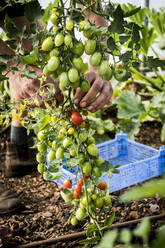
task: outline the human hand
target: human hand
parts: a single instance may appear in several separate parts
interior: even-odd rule
[[[54,97],[57,103],[57,105],[63,102],[63,96],[60,89],[58,85],[51,77],[47,76],[46,81],[42,84],[46,86],[41,89],[43,89],[45,93],[45,97],[44,99],[38,94],[35,93],[39,90],[41,84],[40,80],[36,79],[30,79],[26,77],[21,77],[22,73],[21,71],[15,71],[14,73],[10,72],[8,76],[11,90],[11,95],[13,100],[17,102],[22,99],[30,98],[38,100],[41,107],[44,107],[44,100],[48,100],[50,99],[46,99],[46,93],[51,84],[54,86],[55,92]],[[39,78],[42,76],[42,70],[36,67],[31,67],[30,69],[34,71],[35,71]]]
[[[85,79],[89,81],[91,83],[91,87],[89,91],[86,93],[84,93],[79,87],[76,91],[74,98],[74,103],[80,107],[85,108],[89,111],[91,112],[95,112],[102,108],[104,105],[109,103],[112,96],[113,91],[111,86],[110,82],[106,81],[99,77],[97,73],[93,71],[89,71],[86,75],[85,73]],[[94,101],[91,100],[95,99],[94,100]]]

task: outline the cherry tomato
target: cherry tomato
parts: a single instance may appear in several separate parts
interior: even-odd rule
[[[37,162],[42,163],[45,161],[45,156],[41,153],[37,153],[36,158]]]
[[[102,157],[98,157],[95,162],[96,162],[96,165],[99,166],[104,163],[104,159]]]
[[[42,174],[45,170],[45,165],[43,163],[39,163],[37,167],[38,172]]]
[[[85,128],[86,126],[86,124],[87,123],[83,122],[80,124],[81,128]]]
[[[80,125],[82,122],[82,117],[80,113],[78,112],[73,112],[71,116],[72,123],[75,125]]]
[[[72,41],[72,37],[70,35],[66,35],[64,39],[64,43],[66,46],[70,46],[70,45]]]
[[[107,71],[108,72],[103,75],[104,80],[105,80],[109,81],[112,77],[113,73],[113,71],[109,66],[109,70]]]
[[[82,177],[79,181],[79,185],[82,186],[83,186],[83,181]]]
[[[63,159],[64,157],[64,152],[63,148],[59,147],[56,152],[56,159]]]
[[[46,64],[43,69],[43,73],[46,75],[50,75],[52,72],[48,70],[48,64]]]
[[[66,90],[66,87],[69,85],[70,81],[69,83],[68,73],[66,72],[62,72],[59,76],[59,81],[60,89],[62,90]]]
[[[90,30],[84,30],[83,32],[83,36],[89,39],[90,37],[91,39],[92,34]]]
[[[74,26],[74,22],[72,20],[68,20],[66,23],[66,28],[69,32],[70,31],[72,30]]]
[[[72,184],[72,181],[69,179],[65,179],[63,182],[63,187],[66,188],[71,188]]]
[[[79,74],[77,69],[75,68],[71,68],[70,70],[69,68],[68,75],[70,82],[74,83],[78,81],[79,79]]]
[[[125,81],[126,71],[120,70],[116,70],[118,71],[114,71],[114,76],[116,80],[121,82],[124,81]]]
[[[85,162],[83,165],[83,173],[85,173],[88,177],[90,175],[92,170],[92,166],[90,162]]]
[[[82,82],[81,80],[80,87],[83,92],[88,92],[90,88],[91,85],[90,84],[87,80],[83,80]]]
[[[50,150],[48,154],[48,158],[49,162],[51,162],[56,158],[56,154],[54,150]]]
[[[54,27],[53,25],[53,31],[55,35],[58,31],[59,29],[59,27],[55,25]]]
[[[106,184],[103,182],[102,182],[98,184],[97,187],[98,188],[101,190],[105,190],[106,188]]]
[[[41,131],[39,131],[37,135],[37,136],[40,141],[43,141],[45,139],[45,135],[43,130]]]
[[[57,70],[57,69],[59,66],[60,65],[60,61],[58,57],[57,56],[53,56],[49,59],[48,64],[48,69],[49,71],[53,71]]]
[[[73,196],[73,194],[67,194],[66,197],[67,199],[71,199]]]
[[[77,152],[76,154],[76,149],[74,148],[70,148],[69,150],[70,154],[72,157],[76,156]]]
[[[97,198],[95,202],[96,207],[100,209],[102,208],[104,204],[104,200],[101,198]]]
[[[74,192],[74,198],[79,199],[81,194],[81,192],[75,191]]]
[[[101,53],[99,52],[95,52],[90,58],[90,64],[93,66],[98,66],[100,64],[102,57]]]
[[[64,41],[64,37],[63,34],[59,33],[55,36],[55,45],[58,47],[62,45]]]
[[[51,22],[54,24],[58,23],[57,22],[58,16],[54,13],[52,13],[50,17]]]
[[[71,225],[76,226],[78,223],[78,221],[76,217],[72,217],[70,223],[71,221]]]
[[[81,56],[83,54],[84,50],[84,46],[82,42],[78,42],[78,43],[74,45],[72,49],[73,53],[77,55],[77,56]]]
[[[54,150],[58,149],[57,148],[57,144],[55,140],[51,143],[53,144],[51,145]]]
[[[68,133],[69,135],[73,135],[74,131],[74,129],[72,127],[68,129]]]
[[[87,142],[88,144],[92,144],[96,142],[95,141],[94,137],[88,137]]]
[[[89,176],[88,176],[85,172],[84,175],[85,180],[89,179],[91,177]]]
[[[72,143],[71,142],[70,138],[65,138],[63,141],[63,147],[65,148],[70,147],[68,146]]]
[[[74,67],[80,71],[82,71],[84,64],[82,58],[78,57],[80,58],[73,58],[72,64],[73,62]]]
[[[106,60],[102,60],[98,68],[98,72],[99,76],[103,76],[107,74],[108,73],[110,69],[109,62]]]
[[[41,48],[43,51],[49,51],[53,48],[54,44],[52,37],[47,37],[43,42]]]
[[[78,184],[77,184],[74,189],[76,192],[81,193],[82,189],[82,186]]]
[[[95,166],[94,166],[92,171],[92,175],[96,177],[100,177],[101,175],[101,171],[99,167]]]
[[[37,144],[37,148],[39,152],[45,152],[47,148],[47,147],[45,143],[42,143],[38,145]]]
[[[98,152],[98,149],[95,144],[91,144],[89,145],[88,145],[87,149],[88,153],[92,156],[97,156]]]
[[[105,197],[104,195],[103,201],[104,199],[104,204],[107,206],[111,205],[111,196],[110,195],[106,195]]]
[[[85,216],[86,212],[84,208],[78,208],[76,212],[76,217],[78,220],[82,220]]]
[[[79,26],[80,28],[89,27],[90,25],[88,21],[84,20],[83,20],[79,22]]]
[[[50,55],[50,57],[54,56],[58,56],[59,55],[59,51],[58,48],[53,48],[55,49],[51,50]]]
[[[96,41],[94,40],[87,40],[85,43],[85,52],[87,55],[91,55],[95,52],[96,46]]]

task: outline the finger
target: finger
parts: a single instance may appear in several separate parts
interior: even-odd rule
[[[91,112],[95,112],[103,107],[105,107],[103,106],[109,102],[112,95],[112,90],[111,86],[108,82],[104,82],[104,84],[102,90],[100,94],[97,98],[87,109],[87,110]]]
[[[97,77],[95,81],[89,91],[84,97],[81,101],[80,103],[80,107],[85,107],[89,106],[94,97],[96,97],[97,94],[102,90],[103,84],[103,80],[99,77]]]
[[[86,93],[82,91],[80,87],[79,86],[76,90],[76,92],[74,98],[74,104],[79,105],[80,102]]]

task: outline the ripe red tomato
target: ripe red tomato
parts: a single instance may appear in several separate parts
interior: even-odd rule
[[[85,180],[89,179],[90,176],[87,176],[85,172],[84,175]]]
[[[81,193],[82,190],[82,186],[78,184],[76,185],[74,190],[79,193]]]
[[[97,188],[99,188],[101,190],[105,190],[106,188],[106,186],[104,182],[100,182],[102,183],[98,184]]]
[[[73,196],[73,194],[70,194],[66,195],[66,197],[67,199],[71,199]]]
[[[78,112],[73,112],[71,116],[72,123],[75,125],[80,125],[82,122],[82,117],[80,113]]]
[[[74,198],[79,199],[81,194],[81,192],[75,191],[74,192]]]
[[[63,182],[64,189],[65,188],[71,188],[72,184],[71,180],[69,179],[65,179]]]
[[[79,185],[82,186],[83,186],[83,181],[82,177],[79,181]]]

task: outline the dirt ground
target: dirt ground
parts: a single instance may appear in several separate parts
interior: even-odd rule
[[[46,182],[38,172],[34,172],[33,174],[25,176],[21,178],[6,178],[4,174],[0,171],[0,183],[3,183],[6,189],[14,190],[20,198],[22,202],[22,209],[17,213],[9,214],[11,215],[0,216],[0,225],[3,225],[7,227],[12,235],[11,241],[14,242],[12,246],[13,248],[15,243],[24,244],[34,241],[57,237],[66,234],[81,231],[87,226],[88,220],[84,220],[77,225],[79,226],[73,227],[67,222],[72,207],[64,203],[64,202],[60,195],[60,188],[53,182]],[[120,203],[118,199],[120,194],[125,190],[121,190],[112,194],[112,207],[110,207],[109,212],[110,214],[114,209],[116,213],[115,222],[117,223],[140,218],[145,216],[162,213],[165,211],[165,207],[163,201],[159,199],[159,197],[151,199],[146,199],[142,201],[129,203],[129,204]],[[137,141],[158,149],[163,144],[160,140],[160,135],[161,125],[156,122],[148,122],[142,125],[139,135],[136,138]],[[5,149],[5,140],[9,139],[8,133],[5,133],[0,144],[0,161],[3,161]],[[45,247],[75,247],[75,242],[71,241],[66,243],[58,243],[58,244]],[[153,228],[154,228],[165,220],[160,220],[153,223]]]

